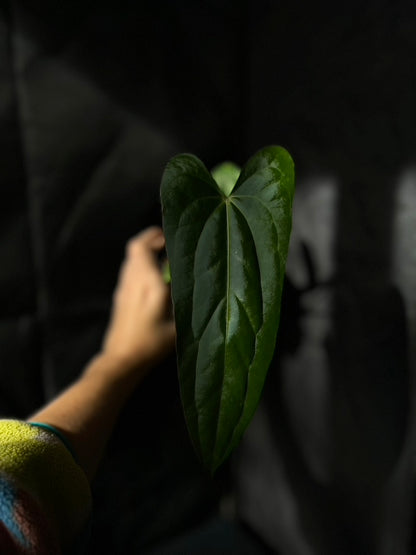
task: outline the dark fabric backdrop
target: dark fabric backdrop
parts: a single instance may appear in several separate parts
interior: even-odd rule
[[[99,347],[109,313],[111,296],[127,239],[148,225],[160,222],[159,181],[168,157],[185,150],[195,153],[210,167],[227,158],[241,164],[257,149],[273,142],[285,146],[293,155],[297,171],[297,193],[279,342],[260,406],[243,442],[224,469],[212,481],[199,466],[190,447],[182,417],[173,357],[154,372],[124,411],[94,486],[95,512],[91,553],[136,553],[195,527],[232,498],[236,513],[273,552],[295,555],[412,554],[415,461],[414,376],[416,357],[416,33],[416,8],[409,0],[346,3],[252,0],[81,2],[6,0],[0,3],[0,374],[0,415],[24,417],[74,379]]]

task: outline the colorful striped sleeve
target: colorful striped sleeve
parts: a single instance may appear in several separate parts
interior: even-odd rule
[[[12,555],[47,555],[65,553],[81,534],[87,525],[91,512],[91,495],[89,483],[83,471],[76,461],[65,439],[55,429],[16,420],[0,420],[0,552]]]

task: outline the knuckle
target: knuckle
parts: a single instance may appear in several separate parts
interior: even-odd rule
[[[142,244],[139,238],[135,237],[137,238],[132,238],[127,242],[126,247],[126,255],[130,257],[135,256],[140,252],[142,248]]]

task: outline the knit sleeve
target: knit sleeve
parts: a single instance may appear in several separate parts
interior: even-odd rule
[[[16,420],[0,420],[0,552],[12,555],[49,555],[67,552],[69,546],[74,543],[87,524],[91,511],[91,492],[86,476],[61,438],[52,430]]]

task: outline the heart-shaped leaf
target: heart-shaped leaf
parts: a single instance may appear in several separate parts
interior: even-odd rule
[[[228,178],[219,185],[200,160],[191,154],[179,154],[169,162],[162,177],[161,192],[164,230],[172,280],[172,294],[177,331],[177,352],[180,388],[185,417],[193,444],[204,464],[213,472],[225,459],[239,441],[256,409],[274,350],[280,314],[280,303],[291,225],[292,202],[294,191],[294,164],[287,151],[281,147],[271,146],[259,151],[244,166],[234,186]],[[234,177],[239,174],[234,166]]]

